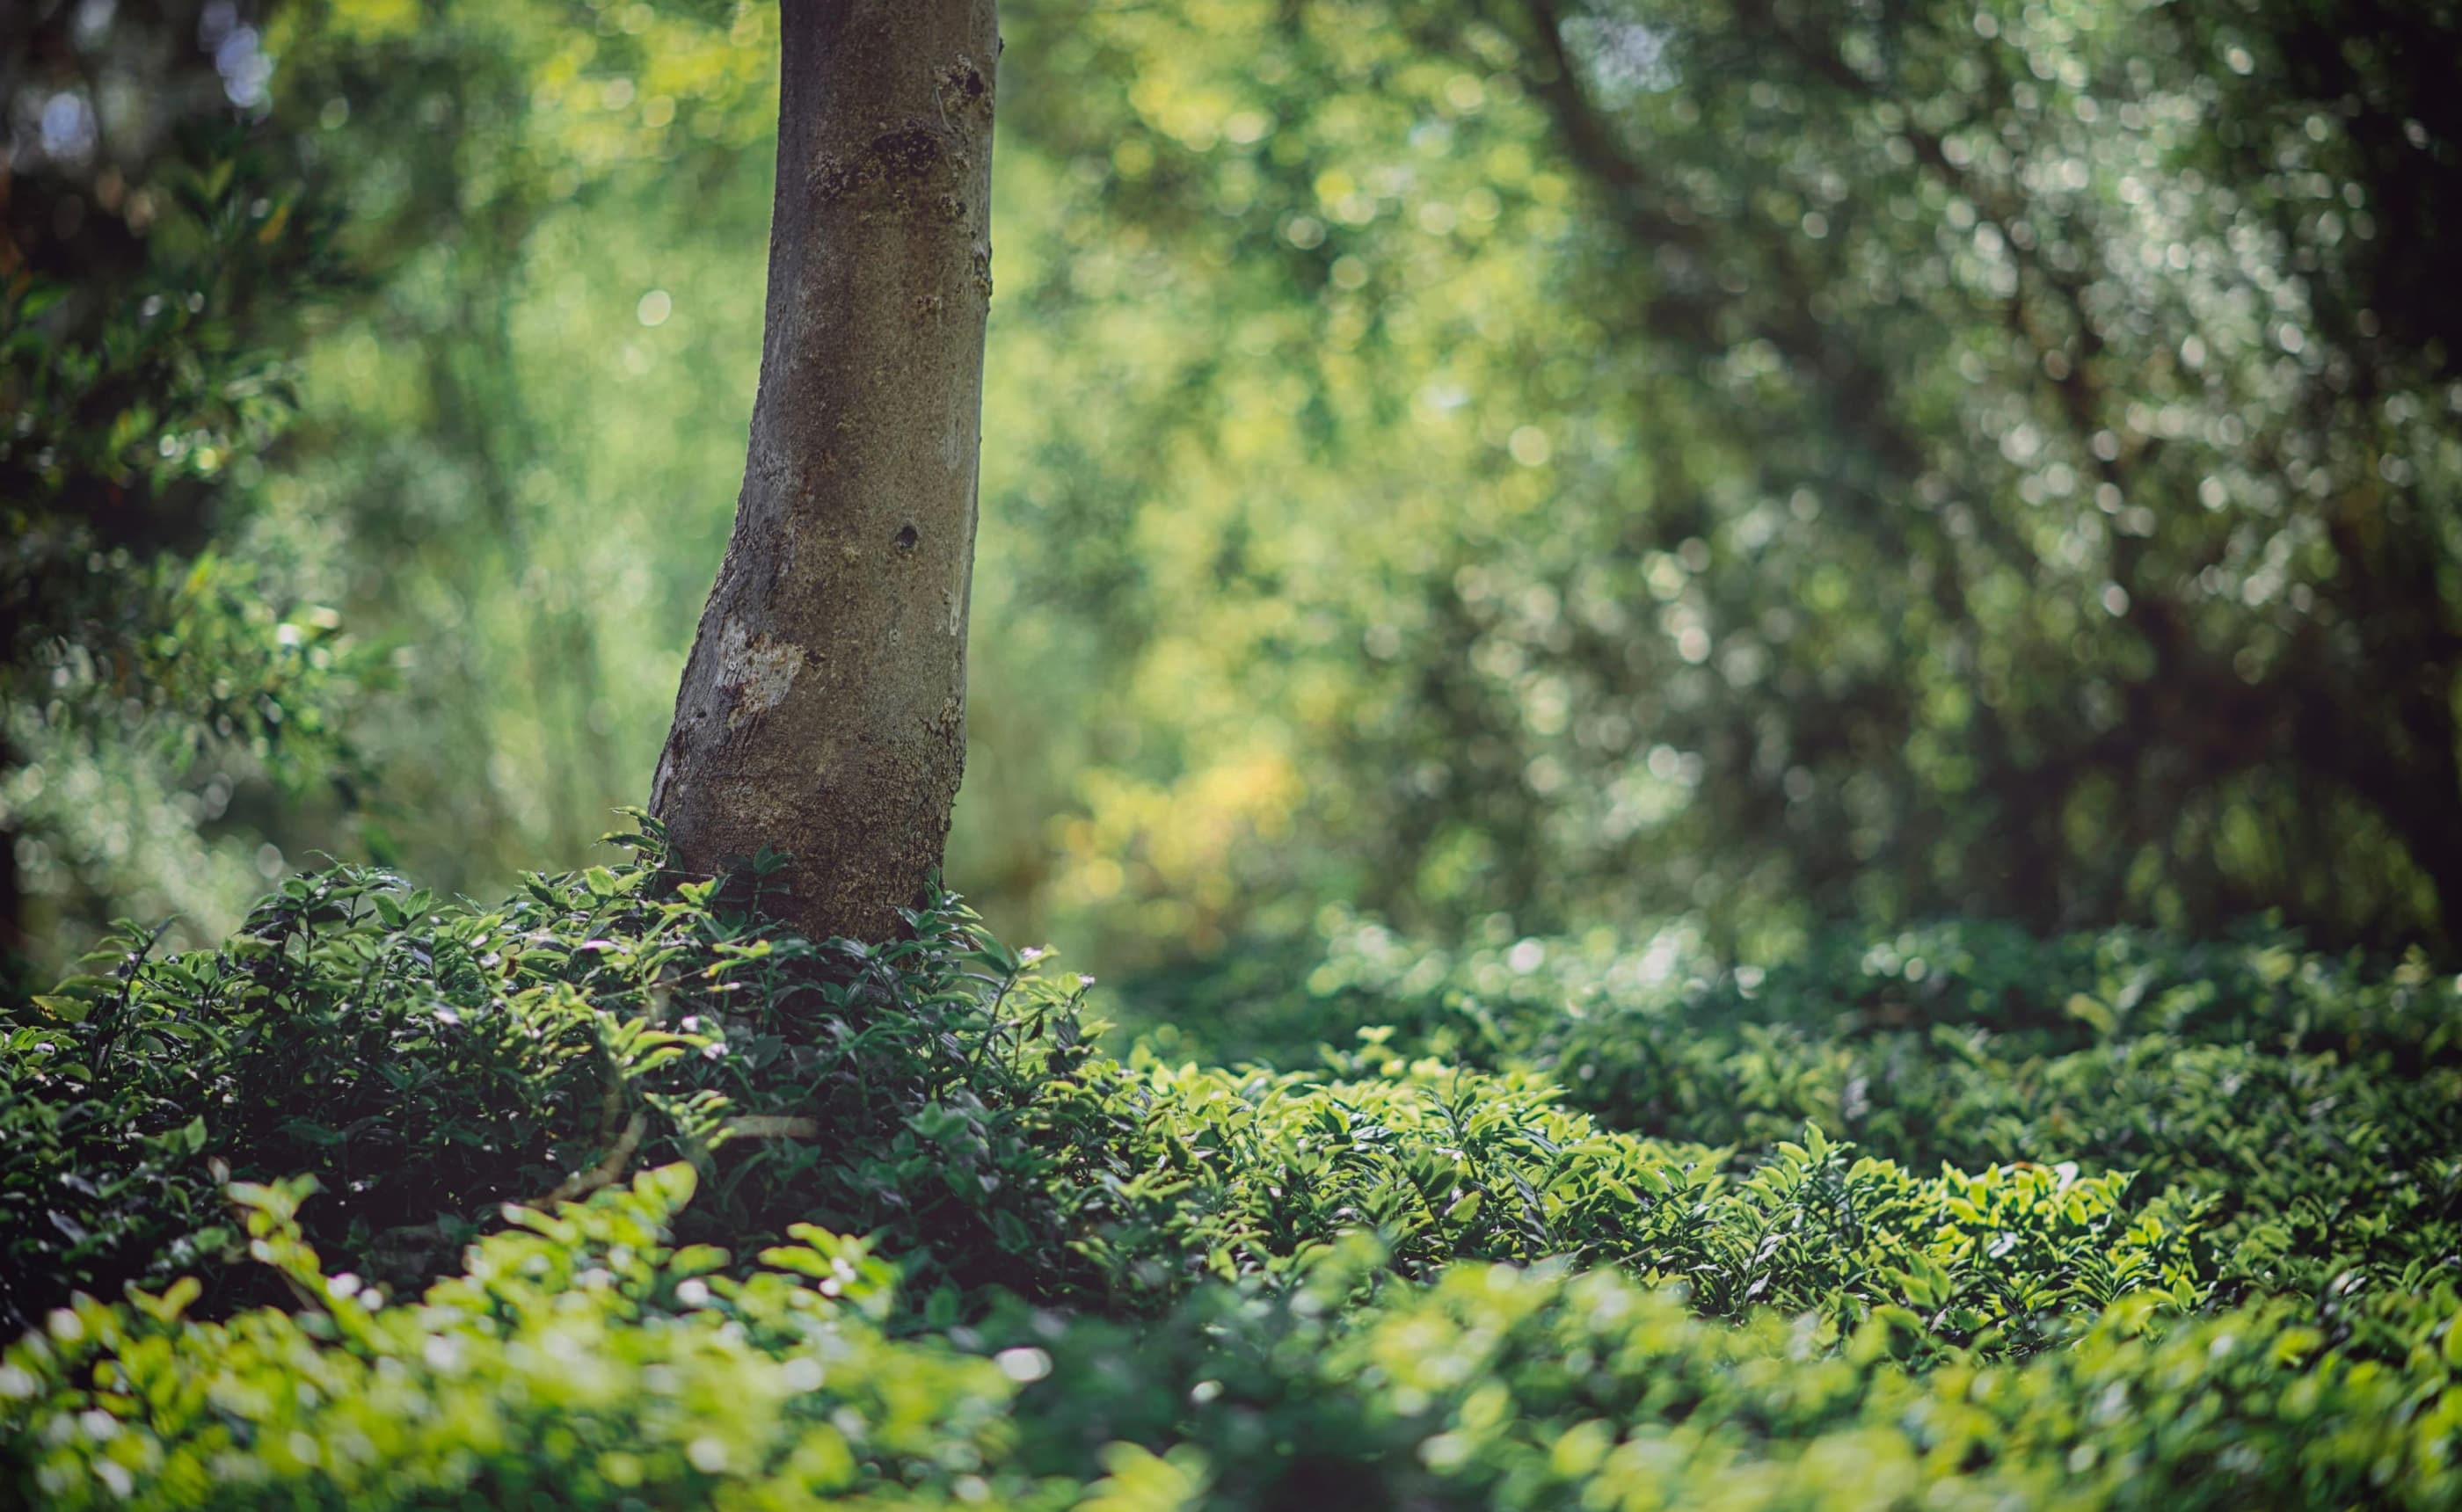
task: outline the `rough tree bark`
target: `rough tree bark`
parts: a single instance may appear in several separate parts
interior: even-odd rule
[[[768,847],[792,854],[771,909],[814,937],[888,938],[940,861],[964,758],[965,646],[974,536],[983,338],[989,295],[988,190],[998,33],[995,0],[783,0],[781,120],[761,373],[734,530],[681,681],[674,724],[654,778],[651,810],[667,826],[674,866],[705,874]]]

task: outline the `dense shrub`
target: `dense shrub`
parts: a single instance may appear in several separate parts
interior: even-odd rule
[[[1382,1038],[1472,1064],[1544,1073],[1606,1126],[1757,1150],[1812,1121],[1920,1169],[2016,1160],[2129,1172],[2208,1197],[2223,1280],[2235,1290],[2312,1290],[2355,1268],[2384,1283],[2415,1283],[2418,1268],[2462,1264],[2462,984],[2411,958],[2387,970],[2303,949],[2295,936],[2259,928],[2232,942],[2194,942],[2128,929],[2041,941],[2004,925],[1963,921],[1886,937],[1835,934],[1801,961],[1767,969],[1721,969],[1674,940],[1630,950],[1602,940],[1520,940],[1454,953],[1411,946],[1370,925],[1340,931],[1323,959],[1291,974],[1308,983],[1320,1026],[1393,1026]],[[1244,1014],[1254,1050],[1297,1055],[1291,1008],[1261,1004]]]
[[[1197,1491],[1186,1504],[1214,1506],[1800,1507],[2019,1506],[2462,1505],[2462,1329],[2452,1290],[2368,1302],[2366,1326],[2320,1322],[2304,1306],[2278,1301],[2190,1320],[2138,1298],[2095,1315],[2066,1346],[2018,1367],[1955,1355],[1918,1372],[1899,1360],[1911,1322],[1884,1314],[1843,1335],[1820,1319],[1760,1308],[1739,1327],[1700,1321],[1673,1295],[1612,1272],[1460,1265],[1428,1287],[1391,1292],[1374,1307],[1343,1313],[1328,1293],[1268,1302],[1211,1292],[1164,1330],[1079,1326],[1057,1343],[1053,1383],[1021,1398],[1022,1452],[1042,1470],[1081,1466],[1099,1444],[1135,1443],[1143,1474]],[[1155,1375],[1195,1383],[1179,1397],[1111,1386]]]
[[[55,1313],[0,1365],[11,1480],[54,1505],[509,1505],[539,1496],[582,1504],[664,1504],[749,1489],[767,1506],[799,1505],[886,1485],[933,1501],[998,1448],[1009,1382],[996,1366],[929,1344],[892,1344],[874,1326],[891,1273],[858,1244],[809,1228],[804,1242],[765,1252],[762,1271],[742,1282],[716,1273],[724,1252],[665,1244],[663,1226],[695,1184],[690,1166],[659,1167],[551,1215],[511,1209],[516,1225],[474,1246],[464,1274],[437,1283],[416,1303],[391,1304],[353,1274],[324,1275],[293,1221],[302,1186],[234,1188],[257,1257],[298,1291],[297,1311],[248,1310],[224,1324],[187,1321],[194,1282],[112,1308],[88,1301]]]
[[[954,907],[918,918],[913,938],[876,950],[844,941],[821,948],[713,909],[710,883],[656,887],[654,867],[625,866],[530,879],[524,894],[489,910],[408,890],[384,873],[350,867],[290,880],[220,949],[152,961],[134,932],[106,943],[86,975],[33,1002],[0,1045],[0,1192],[10,1239],[0,1295],[22,1319],[65,1287],[167,1276],[234,1252],[216,1193],[221,1181],[314,1174],[330,1195],[308,1214],[313,1242],[380,1274],[409,1277],[453,1255],[497,1201],[577,1196],[632,1164],[687,1156],[710,1165],[715,1182],[702,1220],[733,1234],[778,1234],[788,1220],[820,1216],[852,1230],[884,1229],[905,1253],[933,1253],[937,1242],[985,1264],[1053,1238],[1023,1227],[1045,1163],[1037,1139],[1086,1112],[1067,1001],[995,945],[983,955]]]
[[[196,1287],[60,1310],[0,1363],[0,1466],[54,1506],[807,1505],[825,1499],[906,1507],[972,1501],[1114,1508],[1985,1505],[2230,1506],[2245,1502],[2450,1506],[2462,1501],[2462,1324],[2453,1291],[2365,1302],[2369,1330],[2280,1301],[2190,1320],[2145,1295],[2103,1310],[2064,1347],[2019,1366],[1955,1353],[1915,1372],[1904,1360],[1920,1322],[1887,1308],[1844,1333],[1831,1320],[1759,1308],[1740,1327],[1699,1320],[1673,1294],[1609,1272],[1469,1264],[1361,1300],[1380,1258],[1362,1241],[1322,1257],[1296,1291],[1209,1286],[1147,1327],[1013,1314],[939,1340],[892,1341],[879,1331],[889,1270],[858,1244],[809,1227],[738,1281],[719,1250],[670,1247],[662,1227],[694,1181],[674,1165],[547,1216],[523,1210],[417,1304],[391,1303],[355,1276],[323,1274],[292,1221],[298,1189],[236,1188],[257,1255],[297,1289],[297,1305],[205,1324],[181,1317]]]
[[[2451,980],[2307,956],[2278,936],[2199,946],[2126,933],[2048,943],[1973,924],[1821,952],[1760,975],[1584,942],[1517,940],[1454,957],[1354,931],[1251,1026],[1309,1012],[1347,1046],[1227,1069],[1177,1061],[1158,1031],[1112,1056],[1081,980],[999,943],[945,896],[887,945],[805,941],[755,921],[761,869],[723,886],[663,875],[651,830],[635,863],[539,878],[497,907],[442,900],[362,868],[294,877],[218,950],[157,958],[137,930],[0,1024],[0,1292],[27,1330],[0,1369],[0,1469],[48,1504],[761,1505],[1415,1506],[1890,1505],[2461,1502],[2462,1048]]]
[[[1737,1172],[1727,1153],[1617,1134],[1561,1106],[1551,1082],[1365,1054],[1339,1078],[1121,1062],[1092,1052],[1078,994],[984,936],[954,900],[914,918],[911,938],[880,947],[810,943],[747,922],[704,884],[663,885],[650,864],[532,879],[525,895],[490,911],[403,892],[385,875],[350,868],[291,881],[225,949],[154,961],[128,940],[113,975],[73,979],[7,1037],[5,1198],[12,1206],[8,1299],[26,1320],[72,1288],[204,1273],[211,1307],[248,1296],[220,1185],[313,1175],[333,1196],[302,1213],[310,1242],[377,1278],[409,1285],[454,1253],[501,1202],[577,1196],[632,1163],[685,1158],[708,1170],[710,1193],[684,1222],[687,1238],[742,1246],[806,1220],[875,1237],[945,1319],[987,1287],[1052,1303],[1153,1307],[1202,1275],[1285,1277],[1348,1229],[1381,1233],[1395,1267],[1415,1276],[1458,1258],[1526,1262],[1561,1254],[1685,1282],[1712,1311],[1762,1303],[1852,1310],[1893,1300],[1922,1306],[1948,1339],[2030,1338],[2038,1313],[2152,1285],[2192,1298],[2194,1204],[2131,1200],[2128,1179],[2037,1169],[1923,1178],[1810,1134]]]

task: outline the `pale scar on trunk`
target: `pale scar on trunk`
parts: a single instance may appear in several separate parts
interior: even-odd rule
[[[748,634],[740,621],[730,621],[725,626],[721,644],[720,686],[729,704],[728,723],[730,730],[784,702],[807,657],[804,646],[776,639],[765,634]]]

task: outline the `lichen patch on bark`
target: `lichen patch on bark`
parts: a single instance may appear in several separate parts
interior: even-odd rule
[[[807,657],[804,646],[776,639],[765,634],[747,633],[741,621],[730,620],[724,628],[721,647],[720,683],[729,696],[729,729],[784,702]]]

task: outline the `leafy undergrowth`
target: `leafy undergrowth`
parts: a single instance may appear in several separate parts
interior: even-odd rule
[[[665,877],[643,862],[538,879],[496,909],[441,900],[356,868],[292,879],[221,950],[156,960],[133,928],[0,1029],[0,1299],[24,1335],[0,1363],[0,1476],[45,1505],[1011,1505],[1059,1508],[2462,1504],[2462,1014],[2451,979],[2317,958],[2274,936],[2208,947],[2125,933],[2046,944],[1978,924],[1830,950],[1768,974],[1707,972],[1554,940],[1455,957],[1355,933],[1285,995],[1347,1042],[1229,1069],[1099,1051],[1082,981],[993,941],[953,898],[919,914],[897,943],[808,942],[752,921],[756,873],[726,888]]]

